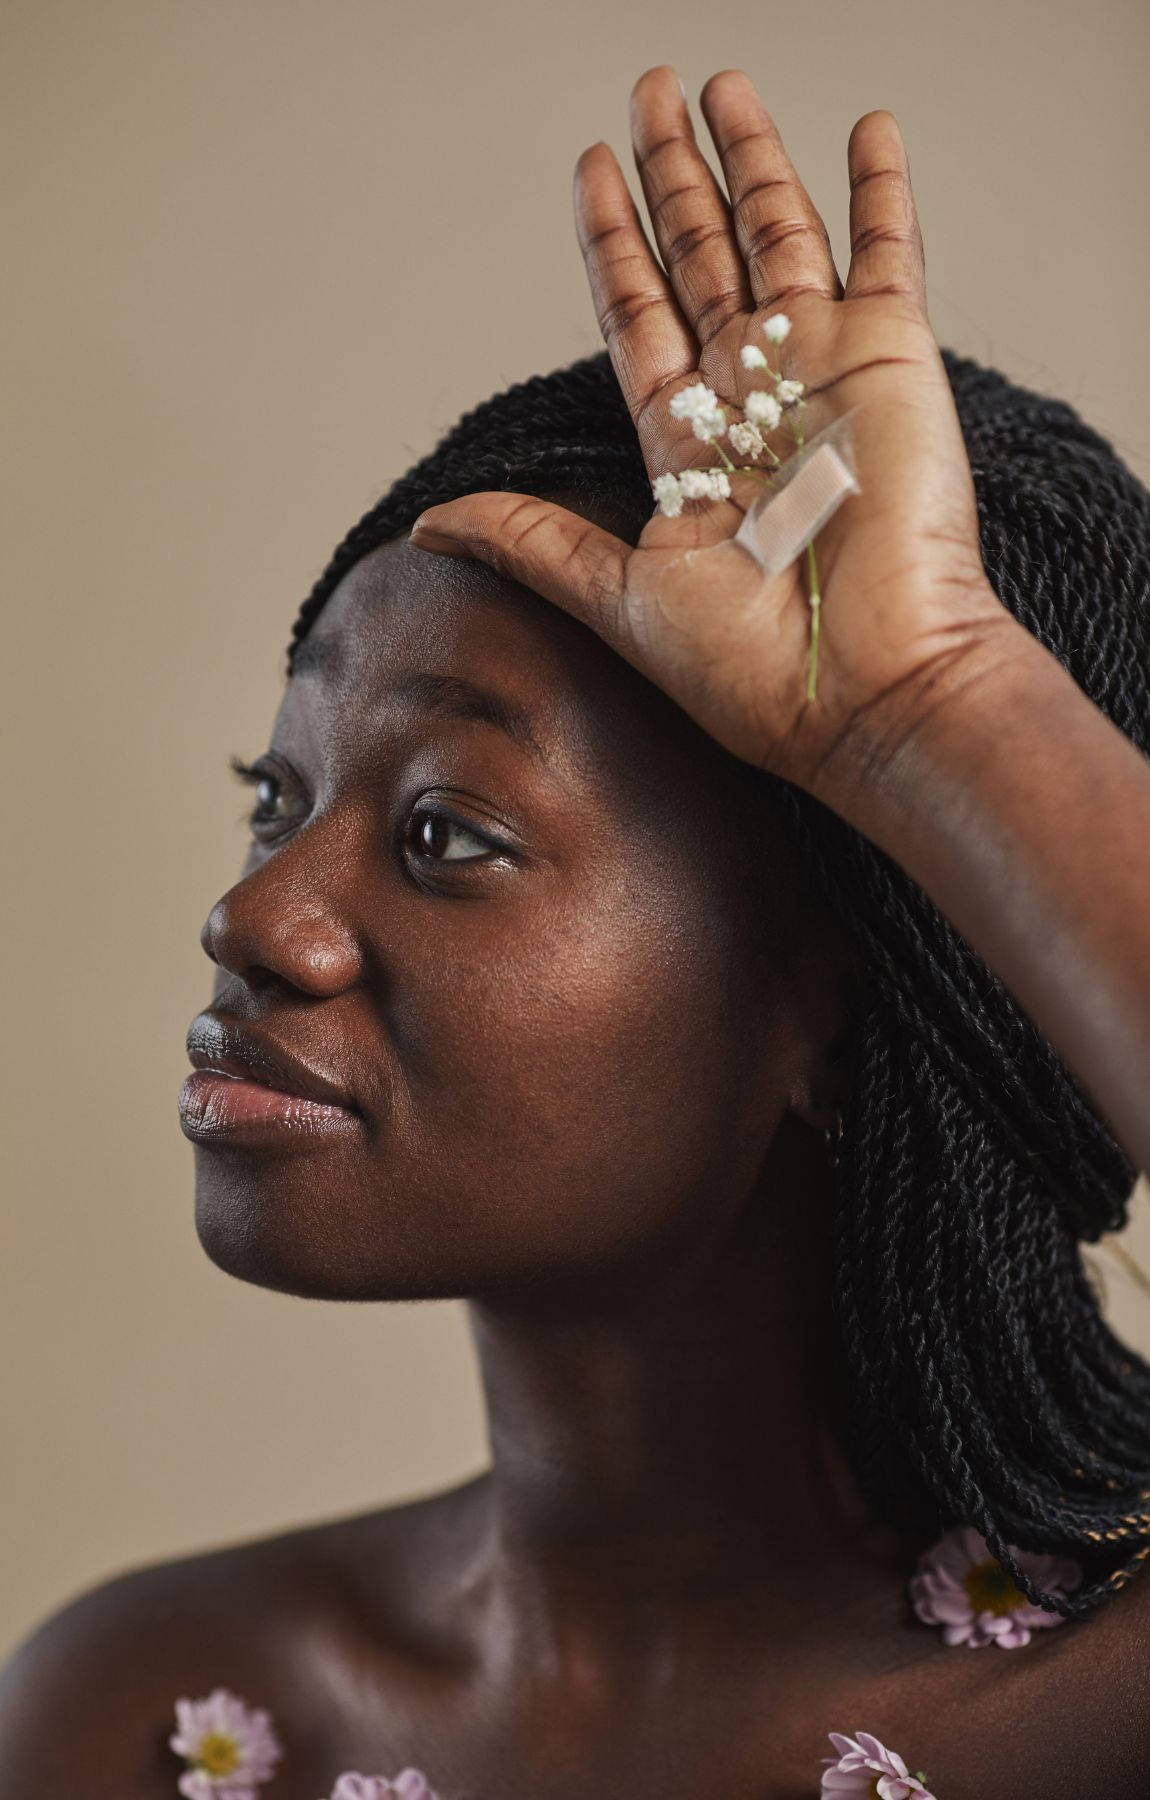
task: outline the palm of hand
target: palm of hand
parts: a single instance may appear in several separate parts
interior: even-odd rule
[[[860,487],[818,532],[817,553],[825,623],[816,703],[805,699],[810,609],[802,560],[769,581],[733,538],[761,482],[737,477],[730,502],[689,503],[677,519],[655,514],[634,549],[560,507],[507,495],[472,496],[425,514],[412,539],[427,549],[482,556],[586,621],[733,752],[816,791],[837,747],[889,696],[908,696],[912,712],[951,665],[977,658],[1012,622],[991,589],[982,566],[973,482],[945,369],[927,317],[922,249],[902,140],[890,113],[867,113],[850,134],[851,262],[845,291],[837,276],[824,227],[749,80],[738,72],[712,77],[701,98],[730,193],[724,196],[695,142],[681,88],[671,70],[657,68],[641,78],[633,94],[633,146],[663,265],[650,249],[616,160],[604,144],[583,153],[576,175],[576,219],[599,321],[651,475],[719,465],[717,453],[670,411],[674,394],[701,380],[731,409],[770,380],[743,368],[739,354],[748,343],[765,349],[762,322],[785,305],[792,324],[782,371],[806,384],[805,437],[857,407],[852,427]],[[794,447],[784,423],[767,441],[783,460]]]

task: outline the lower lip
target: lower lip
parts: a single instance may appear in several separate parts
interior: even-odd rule
[[[179,1101],[181,1127],[187,1137],[201,1143],[304,1145],[319,1139],[328,1139],[359,1128],[360,1116],[348,1108],[305,1098],[211,1070],[197,1070],[187,1077],[180,1090]]]

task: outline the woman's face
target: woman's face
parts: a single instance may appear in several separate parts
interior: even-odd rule
[[[212,1260],[243,1279],[297,1293],[334,1297],[551,1296],[566,1285],[613,1284],[722,1235],[756,1190],[772,1140],[803,1074],[809,927],[790,849],[750,774],[580,623],[481,566],[427,555],[399,539],[370,554],[341,582],[304,643],[258,771],[252,846],[241,880],[212,907],[201,941],[218,968],[212,1008],[192,1026],[193,1061],[225,1073],[193,1075],[182,1094],[183,1126],[196,1145],[197,1229]],[[315,1095],[293,1103],[239,1079],[246,1070],[265,1084]],[[326,1108],[323,1081],[347,1103]]]

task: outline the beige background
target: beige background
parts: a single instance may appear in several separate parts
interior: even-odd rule
[[[1144,2],[811,0],[787,8],[752,0],[390,5],[351,0],[9,0],[3,7],[6,296],[0,346],[10,427],[4,452],[6,915],[0,1445],[0,1650],[75,1590],[120,1567],[425,1490],[477,1468],[484,1450],[463,1319],[456,1307],[341,1308],[291,1301],[233,1284],[202,1259],[191,1226],[191,1154],[175,1123],[184,1029],[210,986],[196,932],[242,861],[244,798],[225,772],[228,753],[262,749],[280,689],[282,650],[295,606],[347,524],[463,409],[498,387],[598,346],[569,216],[570,171],[580,148],[602,136],[626,153],[628,87],[650,63],[674,61],[694,96],[709,72],[739,62],[753,71],[842,254],[847,210],[845,143],[854,120],[874,105],[894,109],[908,143],[928,254],[932,321],[940,340],[1074,403],[1150,481],[1150,370],[1144,340],[1150,269],[1149,11]],[[1124,1327],[1150,1349],[1150,1304],[1114,1264],[1112,1291]]]

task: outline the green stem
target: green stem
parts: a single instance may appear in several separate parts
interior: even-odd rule
[[[821,602],[813,538],[806,545],[807,561],[810,591],[809,595],[811,614],[810,645],[806,697],[812,703],[816,698],[816,690]]]

